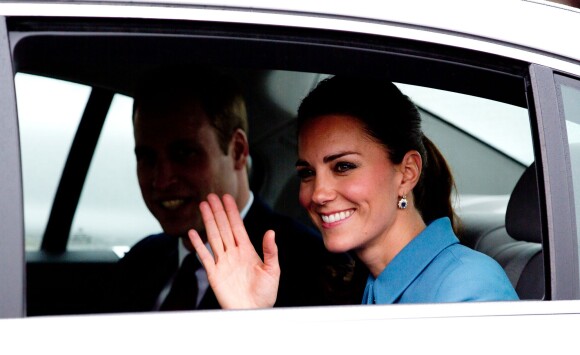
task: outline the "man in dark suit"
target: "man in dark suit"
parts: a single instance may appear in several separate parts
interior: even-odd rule
[[[211,309],[220,308],[209,285],[203,267],[193,267],[185,284],[194,288],[188,300],[196,299],[190,305],[170,304],[180,278],[186,268],[184,260],[190,260],[200,266],[186,232],[193,228],[200,232],[204,240],[204,227],[198,207],[210,192],[220,195],[227,193],[234,197],[253,245],[257,251],[262,251],[262,237],[269,228],[275,231],[282,273],[276,306],[301,306],[359,302],[363,283],[359,282],[353,298],[346,301],[335,290],[345,291],[344,273],[338,272],[347,258],[326,252],[318,232],[274,211],[253,194],[249,186],[248,170],[249,160],[248,125],[244,100],[235,82],[225,75],[209,69],[193,70],[176,68],[149,73],[139,85],[135,94],[133,117],[138,180],[145,203],[162,227],[163,233],[146,237],[135,245],[119,262],[115,281],[106,310],[120,312],[187,309]]]

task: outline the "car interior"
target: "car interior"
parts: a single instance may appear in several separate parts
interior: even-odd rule
[[[146,70],[162,65],[212,65],[228,72],[242,84],[246,97],[250,123],[249,136],[252,161],[251,189],[278,211],[310,223],[297,201],[298,183],[294,166],[296,150],[295,114],[302,98],[321,80],[329,75],[344,74],[386,78],[404,87],[416,87],[447,93],[452,99],[444,105],[455,105],[454,95],[467,95],[483,103],[496,103],[528,114],[527,63],[473,51],[393,38],[277,27],[171,21],[68,19],[10,18],[8,22],[15,74],[47,78],[83,85],[89,89],[69,145],[60,158],[63,162],[54,189],[35,192],[44,195],[50,202],[46,212],[46,225],[36,226],[31,212],[25,221],[27,274],[27,316],[99,313],[99,303],[120,253],[113,247],[123,243],[87,245],[83,248],[75,247],[73,237],[77,228],[73,226],[83,194],[87,193],[89,177],[98,172],[94,160],[115,96],[131,97],[134,83]],[[524,161],[493,145],[426,104],[417,101],[427,134],[439,147],[451,165],[457,184],[457,212],[461,220],[460,242],[495,258],[505,270],[521,299],[549,299],[548,275],[543,256],[541,180],[536,167],[531,133],[527,133],[529,161]],[[117,215],[118,223],[102,222],[95,207],[88,216],[98,222],[101,235],[134,229],[143,237],[142,226],[151,234],[158,232],[148,215],[143,220]],[[490,126],[496,132],[516,133],[506,120],[484,121],[496,114],[481,108],[468,107],[483,117],[474,123]],[[49,149],[51,141],[63,138],[42,133],[35,143],[38,150]],[[24,184],[44,173],[34,164],[30,170],[23,169]],[[133,175],[135,170],[119,171],[107,171],[110,180],[121,180],[120,186],[132,184],[112,174]],[[23,116],[23,87],[17,87],[19,115]],[[110,181],[103,178],[95,193],[105,195]],[[130,133],[118,139],[129,145],[133,139]],[[25,210],[31,206],[25,189]],[[28,248],[28,241],[38,237],[38,242]],[[460,116],[459,123],[474,117]],[[84,236],[94,233],[86,226]],[[46,113],[39,119],[51,119]],[[121,245],[129,249],[131,241]],[[23,154],[23,166],[28,158]]]

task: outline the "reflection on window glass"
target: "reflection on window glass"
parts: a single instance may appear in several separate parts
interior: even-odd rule
[[[122,250],[133,245],[137,241],[149,234],[161,232],[160,226],[147,209],[141,197],[136,172],[136,163],[133,151],[134,143],[131,118],[132,114],[132,98],[117,94],[114,98],[97,145],[96,149],[80,199],[71,230],[71,234],[67,248],[72,250],[85,249],[107,249]]]
[[[42,236],[47,223],[51,207],[65,161],[89,95],[91,89],[85,86],[58,80],[18,73],[15,78],[20,133],[24,192],[25,240],[27,250],[35,250],[39,248]]]

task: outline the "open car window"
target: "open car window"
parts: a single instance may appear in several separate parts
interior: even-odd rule
[[[158,232],[161,228],[147,210],[141,197],[135,173],[134,143],[131,120],[132,98],[118,94],[113,100],[93,157],[72,225],[67,250],[112,250],[120,254],[148,233]],[[90,87],[56,79],[20,73],[15,78],[19,112],[23,167],[26,244],[26,250],[39,250],[56,193],[59,181],[90,92]]]
[[[528,111],[524,108],[473,96],[413,85],[397,83],[401,90],[419,105],[426,134],[432,138],[447,158],[455,174],[458,195],[456,208],[473,208],[472,204],[480,198],[508,196],[525,167],[534,162]],[[91,162],[71,227],[67,250],[112,250],[121,255],[144,236],[160,232],[160,226],[144,205],[137,182],[131,117],[132,98],[118,93],[113,99]],[[39,249],[61,174],[90,91],[86,86],[40,76],[19,73],[16,77],[23,154],[27,251]],[[296,112],[300,97],[280,102],[290,114]],[[294,140],[294,131],[289,130],[283,134],[288,141]],[[496,167],[500,163],[511,167],[501,174]],[[290,80],[301,73],[284,72],[284,76]],[[292,196],[275,196],[274,200],[286,199],[293,200]],[[307,81],[301,91],[307,92],[311,84]],[[284,164],[293,166],[289,158]],[[279,191],[280,187],[268,187]]]
[[[90,87],[46,77],[18,73],[15,77],[20,131],[24,193],[26,246],[26,250],[38,250],[40,245],[61,175],[75,134],[90,92]]]

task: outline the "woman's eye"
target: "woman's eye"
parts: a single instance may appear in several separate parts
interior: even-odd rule
[[[305,168],[302,168],[297,170],[297,175],[300,180],[305,180],[314,175],[314,174],[313,170]]]
[[[338,173],[346,172],[348,171],[356,168],[356,165],[351,163],[344,162],[340,162],[335,165],[335,171],[340,172]]]

